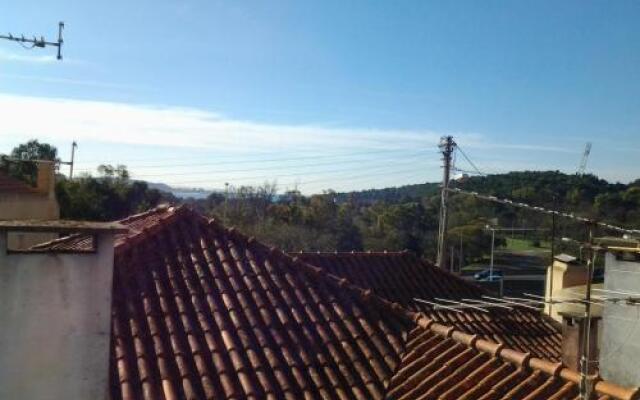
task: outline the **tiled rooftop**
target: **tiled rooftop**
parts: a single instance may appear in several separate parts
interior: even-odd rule
[[[417,312],[423,312],[433,321],[452,326],[466,333],[480,335],[485,338],[505,345],[513,349],[530,353],[535,356],[556,361],[560,360],[562,335],[552,320],[538,312],[524,308],[515,307],[511,310],[500,308],[489,308],[488,313],[468,308],[461,313],[442,309],[434,310],[431,306],[412,300],[418,298],[432,301],[436,298],[455,300],[466,298],[477,299],[487,293],[476,285],[420,259],[410,252],[352,252],[350,253],[298,253],[292,254],[305,261],[322,268],[327,272],[347,279],[358,286],[367,289],[372,289],[374,293],[390,301],[399,303],[404,307]]]
[[[112,399],[381,399],[575,399],[577,373],[557,365],[433,322],[427,317],[384,299],[320,268],[289,256],[184,208],[161,208],[121,221],[131,229],[117,239],[113,291],[110,393]],[[638,392],[600,381],[596,387],[600,399],[630,400],[639,398]],[[47,245],[82,248],[84,238],[78,236],[56,241]]]

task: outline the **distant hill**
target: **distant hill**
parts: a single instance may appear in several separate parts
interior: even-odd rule
[[[439,190],[439,183],[425,183],[378,189],[371,189],[360,191],[337,193],[335,196],[338,202],[344,202],[350,199],[354,200],[359,203],[366,204],[370,204],[381,201],[388,203],[400,203],[417,200],[422,198],[431,196],[437,194]]]
[[[628,184],[612,183],[591,174],[582,175],[568,174],[557,171],[520,171],[484,176],[470,177],[460,181],[453,181],[450,185],[469,191],[506,198],[533,205],[575,212],[579,215],[618,223],[624,226],[640,227],[640,179]],[[351,199],[364,204],[383,202],[391,204],[403,203],[438,196],[439,192],[439,183],[418,184],[337,194],[339,202]],[[487,214],[502,216],[509,215],[519,215],[524,212],[496,205],[489,207]],[[452,210],[454,219],[457,212],[466,215],[463,209]],[[473,203],[475,207],[486,207],[488,204]],[[453,200],[462,195],[452,195]]]

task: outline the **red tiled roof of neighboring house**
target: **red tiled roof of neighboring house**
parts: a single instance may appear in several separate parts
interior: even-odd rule
[[[406,309],[325,270],[262,244],[185,208],[164,207],[124,220],[133,230],[118,237],[115,252],[110,369],[110,395],[113,400],[162,399],[428,399],[446,389],[468,394],[467,398],[451,393],[448,398],[488,399],[499,398],[539,400],[552,398],[566,400],[575,398],[575,373],[553,364],[433,322],[422,314]],[[638,400],[638,391],[599,381],[595,387],[602,399]],[[506,386],[502,373],[505,369],[522,371],[522,377],[512,377],[522,388],[512,397],[500,397]],[[40,248],[83,248],[87,246],[82,237],[76,236],[51,242]],[[529,384],[542,377],[558,382],[542,390]]]
[[[39,195],[39,192],[33,187],[26,183],[19,180],[8,175],[4,172],[0,171],[0,194],[4,193],[33,194]]]
[[[346,278],[357,286],[367,289],[372,289],[374,293],[390,301],[398,303],[411,310],[424,312],[431,320],[448,325],[467,333],[480,335],[485,338],[504,344],[510,348],[555,361],[560,360],[562,334],[551,319],[536,311],[518,307],[514,307],[510,310],[502,308],[487,308],[488,312],[471,309],[466,309],[462,312],[456,312],[443,309],[435,310],[430,306],[413,300],[416,298],[444,303],[433,299],[459,300],[465,298],[478,299],[487,293],[481,288],[447,271],[438,268],[418,258],[412,252],[399,252],[301,253],[291,253],[307,262],[320,267],[330,273]]]
[[[400,365],[392,378],[386,394],[386,399],[401,400],[432,399],[447,400],[579,400],[579,390],[580,374],[565,367],[561,364],[533,357],[529,354],[508,349],[504,345],[482,339],[459,331],[451,327],[436,323],[426,318],[420,318],[417,322],[418,326],[410,332]],[[596,379],[592,398],[599,400],[626,399],[640,399],[640,388],[629,389]]]

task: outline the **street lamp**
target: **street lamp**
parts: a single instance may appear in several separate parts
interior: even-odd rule
[[[495,229],[489,225],[487,224],[484,229],[491,230],[492,234],[491,245],[490,268],[489,277],[489,281],[493,281],[493,277],[494,259],[494,255],[495,235]]]

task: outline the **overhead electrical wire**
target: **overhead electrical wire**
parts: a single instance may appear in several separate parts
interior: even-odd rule
[[[496,196],[484,195],[474,192],[467,191],[457,188],[448,188],[447,190],[451,192],[463,194],[483,200],[525,209],[550,215],[557,215],[557,216],[588,224],[593,224],[612,231],[616,231],[621,233],[634,234],[636,235],[640,233],[640,230],[636,229],[629,229],[598,221],[568,213],[552,210],[537,206],[533,206],[520,202],[515,202],[511,200],[498,198]]]
[[[416,156],[403,157],[403,160],[391,159],[351,160],[343,161],[338,163],[334,161],[305,164],[288,165],[271,167],[263,167],[241,169],[223,170],[190,171],[186,172],[154,174],[140,174],[132,173],[132,176],[139,178],[156,177],[179,176],[191,175],[212,174],[238,173],[258,171],[267,171],[287,169],[288,170],[293,168],[298,169],[302,168],[324,166],[341,165],[357,163],[362,164],[362,163],[397,162],[414,162],[419,155],[414,155]],[[322,173],[327,171],[318,171]]]
[[[215,165],[236,164],[239,162],[247,163],[252,162],[269,162],[290,161],[294,161],[312,159],[321,159],[326,158],[330,159],[335,158],[341,158],[373,154],[382,154],[386,153],[391,154],[399,152],[407,154],[407,149],[400,149],[390,150],[386,149],[384,150],[375,150],[369,151],[353,152],[346,154],[314,154],[296,157],[273,158],[261,159],[254,156],[249,160],[242,160],[241,157],[235,156],[230,160],[223,160],[212,162],[203,162],[183,164],[167,164],[167,163],[143,165],[128,165],[129,167],[142,168],[155,168],[178,167],[204,166]],[[113,164],[124,164],[126,165],[129,160],[120,160],[112,163]],[[82,162],[80,161],[76,164],[95,164],[95,162]],[[79,171],[89,171],[94,170],[89,168],[80,168]],[[176,159],[183,160],[184,156]],[[109,162],[104,162],[103,164],[109,164]]]
[[[466,154],[459,145],[458,143],[456,146],[457,149],[464,158],[479,175],[484,176],[486,175],[477,168],[477,167]]]
[[[414,166],[409,169],[400,169],[400,170],[391,168],[387,165],[370,168],[366,172],[353,175],[344,175],[336,177],[326,177],[317,179],[301,181],[296,183],[305,184],[323,182],[338,182],[355,179],[363,177],[371,177],[371,179],[375,179],[377,177],[372,176],[372,172],[381,171],[391,172],[395,174],[416,172],[416,167]],[[226,180],[220,179],[219,182],[242,181],[256,181],[261,180],[265,181],[272,180],[277,180],[281,177],[286,176],[298,176],[298,174],[288,174],[286,175],[281,175],[275,176],[271,175],[254,177],[244,177],[232,180],[228,179]],[[215,183],[210,179],[200,179],[198,180],[190,180],[176,182],[172,184],[207,184]],[[333,173],[341,172],[345,172],[343,171],[336,171]],[[172,185],[171,181],[167,183]]]

